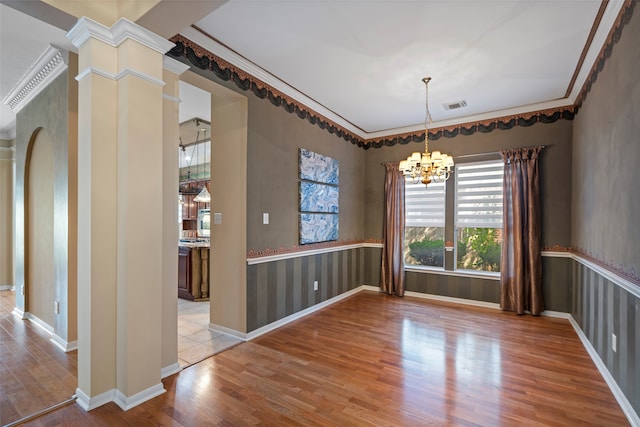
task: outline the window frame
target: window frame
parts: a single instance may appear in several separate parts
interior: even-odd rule
[[[493,272],[480,270],[460,269],[457,268],[457,230],[455,218],[456,214],[456,186],[457,178],[452,176],[445,183],[445,247],[443,267],[435,267],[431,266],[407,264],[403,258],[403,262],[405,271],[427,273],[442,275],[477,278],[500,281],[500,272]],[[458,165],[468,165],[476,163],[486,163],[502,161],[497,153],[486,153],[477,155],[463,156],[455,159],[456,164],[453,169],[453,176],[458,171]],[[502,225],[498,228],[503,229]]]

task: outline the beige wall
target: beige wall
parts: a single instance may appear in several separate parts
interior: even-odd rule
[[[25,272],[26,294],[26,311],[34,315],[47,324],[53,326],[55,319],[53,308],[55,289],[54,242],[54,172],[55,168],[52,141],[47,131],[43,129],[35,132],[27,158],[25,210],[27,214],[26,226],[26,267]]]
[[[13,231],[14,227],[13,222],[13,202],[14,168],[15,166],[13,140],[0,140],[0,289],[10,288],[14,286],[14,268]]]
[[[249,179],[252,175],[247,169],[247,98],[191,72],[183,74],[182,80],[211,93],[211,188],[212,199],[211,204],[212,217],[210,269],[210,287],[211,299],[210,320],[213,324],[242,333],[247,332],[246,311],[246,259],[248,187],[254,181]],[[220,224],[216,224],[214,219],[217,212],[223,216]]]

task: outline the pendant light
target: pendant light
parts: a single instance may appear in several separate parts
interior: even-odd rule
[[[211,200],[211,196],[205,184],[199,194],[193,199],[195,202],[210,203]],[[202,144],[204,144],[206,140],[206,129],[203,129],[204,135],[203,141]],[[197,148],[198,152],[197,150],[198,159],[199,161],[199,148]],[[206,147],[205,149],[205,157],[206,155]],[[198,139],[196,136],[196,140]],[[195,146],[198,147],[198,145]],[[199,130],[198,133],[199,135]]]

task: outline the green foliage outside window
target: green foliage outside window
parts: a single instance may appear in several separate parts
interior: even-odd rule
[[[458,243],[457,268],[496,272],[500,272],[502,230],[493,228],[463,228],[458,230]]]
[[[414,242],[409,245],[409,255],[415,259],[419,265],[436,266],[443,266],[444,248],[444,240],[433,240],[425,239],[423,240]]]

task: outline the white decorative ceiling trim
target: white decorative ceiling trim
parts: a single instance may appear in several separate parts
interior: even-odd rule
[[[445,128],[453,126],[485,121],[497,119],[503,117],[517,116],[528,113],[555,109],[560,108],[572,108],[573,102],[566,98],[556,100],[501,110],[493,111],[481,114],[466,116],[447,120],[435,121],[429,125],[429,129]],[[404,134],[414,132],[424,132],[424,124],[369,133],[367,135],[367,139],[376,139]]]
[[[368,138],[367,133],[325,107],[274,76],[254,63],[249,61],[245,58],[202,33],[194,28],[190,27],[181,31],[180,34],[213,54],[230,63],[289,97],[306,106],[310,109],[332,121],[352,133],[364,139]]]
[[[177,75],[181,75],[182,74],[192,67],[168,56],[163,56],[163,69]]]
[[[110,29],[103,25],[86,17],[82,17],[67,34],[67,38],[78,48],[88,41],[91,37],[113,47],[117,47],[127,40],[133,40],[142,45],[162,54],[164,54],[175,45],[162,37],[124,18],[119,19]]]
[[[68,52],[59,49],[50,45],[39,57],[2,101],[3,104],[7,105],[12,109],[14,113],[17,113],[54,80],[68,68]]]
[[[194,28],[190,27],[180,32],[182,36],[249,74],[317,113],[322,115],[328,119],[364,140],[373,140],[423,130],[423,123],[401,128],[387,129],[375,132],[366,132],[333,112],[248,60]],[[562,98],[546,102],[526,105],[474,115],[464,116],[432,123],[433,128],[447,127],[488,120],[503,117],[514,116],[537,111],[567,107],[573,107],[576,95],[569,98]],[[603,40],[599,40],[598,52],[608,33],[612,23],[608,21],[599,28],[605,27]],[[586,78],[582,75],[582,80],[577,80],[575,87],[580,87]],[[589,76],[589,67],[584,75]],[[598,37],[602,31],[598,31],[595,37]],[[617,8],[619,12],[619,3]]]
[[[594,37],[585,57],[583,64],[577,75],[576,80],[569,95],[568,99],[572,104],[575,103],[582,90],[585,83],[590,75],[594,65],[598,58],[603,47],[607,41],[610,34],[626,1],[609,1],[606,8]]]

